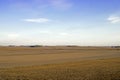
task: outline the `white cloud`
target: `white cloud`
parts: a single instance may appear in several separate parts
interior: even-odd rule
[[[116,24],[116,23],[120,23],[120,17],[118,16],[110,16],[110,18],[109,16],[107,20],[111,23]]]
[[[70,34],[66,33],[59,33],[59,35],[64,36],[68,36]]]
[[[53,32],[49,31],[43,31],[45,30],[39,32],[42,34],[51,34]]]
[[[25,19],[23,20],[27,22],[38,23],[45,23],[51,21],[49,19],[45,18],[38,18],[36,19]]]
[[[38,14],[39,15],[44,12],[45,9],[53,7],[51,8],[54,8],[62,10],[66,10],[72,7],[73,5],[72,1],[68,0],[31,0],[28,2],[29,1],[19,0],[8,0],[10,4],[9,6],[11,9],[15,9],[26,12],[28,13],[29,11],[29,14],[33,15],[34,13],[35,15]]]
[[[16,33],[12,34],[8,34],[8,37],[14,39],[14,38],[18,38],[19,36],[19,34],[14,34]]]

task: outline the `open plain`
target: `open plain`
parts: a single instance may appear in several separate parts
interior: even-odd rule
[[[0,47],[0,80],[120,80],[120,52],[119,48],[101,47],[83,47],[73,46],[69,47],[65,46],[50,46],[48,47]]]

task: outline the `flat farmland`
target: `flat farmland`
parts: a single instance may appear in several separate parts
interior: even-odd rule
[[[120,50],[118,49],[109,48],[103,47],[73,47],[57,46],[52,46],[54,47],[50,46],[52,47],[0,47],[0,67],[8,67],[23,66],[40,65],[46,64],[61,63],[68,62],[72,62],[84,60],[99,59],[111,58],[120,57]]]
[[[59,46],[51,47],[53,46],[49,47],[0,47],[0,80],[120,80],[120,50],[116,48],[100,47],[71,47]]]

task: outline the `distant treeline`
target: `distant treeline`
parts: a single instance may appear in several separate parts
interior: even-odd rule
[[[120,48],[120,46],[110,46],[113,48]]]
[[[8,47],[103,47],[116,48],[120,48],[120,46],[85,46],[73,45],[55,45],[51,46],[47,45],[18,45],[20,46],[16,45],[8,45]]]
[[[43,45],[22,45],[18,46],[14,45],[9,45],[9,47],[43,47]]]

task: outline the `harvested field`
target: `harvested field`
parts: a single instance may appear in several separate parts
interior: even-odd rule
[[[20,67],[8,68],[1,68],[0,71],[0,80],[120,80],[120,57],[118,58],[101,59],[99,60],[87,60],[75,62],[64,63],[58,64],[53,64],[37,66]]]
[[[109,58],[120,57],[120,50],[116,49],[101,47],[89,47],[91,48],[87,47],[37,47],[33,48],[29,47],[0,47],[0,67],[9,67],[20,66],[37,65],[47,64],[56,63],[71,62],[83,60],[100,59]]]
[[[0,80],[120,80],[120,50],[115,48],[95,47],[33,47],[35,48],[27,47],[0,47]]]

